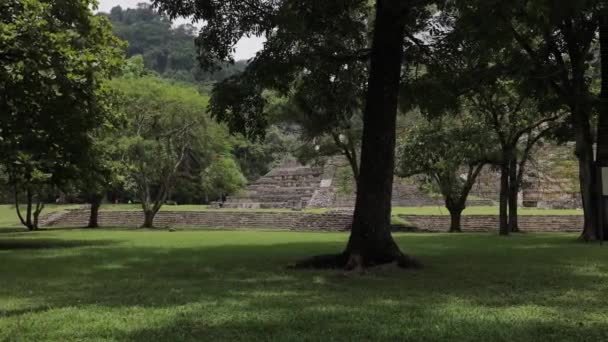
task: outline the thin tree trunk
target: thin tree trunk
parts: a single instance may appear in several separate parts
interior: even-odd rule
[[[517,160],[514,158],[511,159],[509,170],[509,182],[508,205],[508,226],[510,232],[519,232],[518,221],[518,202],[519,186],[518,179]]]
[[[91,198],[91,205],[88,226],[87,224],[87,228],[98,228],[99,226],[98,220],[99,214],[99,210],[101,206],[103,195],[98,194],[94,194]]]
[[[394,152],[396,136],[396,116],[403,55],[404,23],[404,4],[398,0],[376,0],[376,15],[370,63],[370,71],[366,106],[363,120],[364,124],[358,188],[351,234],[345,251],[338,255],[322,256],[303,261],[294,266],[298,268],[339,268],[354,269],[397,261],[401,267],[418,266],[416,261],[402,254],[392,237],[390,229],[391,202],[394,166]]]
[[[33,196],[31,191],[28,186],[26,193],[26,202],[27,200],[26,207],[27,205],[26,214],[26,223],[29,230],[35,230],[38,228],[33,225],[32,218],[32,208]]]
[[[508,216],[509,185],[509,166],[508,162],[503,161],[501,166],[500,185],[499,212],[499,235],[509,235]]]
[[[25,226],[26,224],[26,222],[22,214],[20,209],[19,196],[19,192],[16,185],[14,185],[14,202],[17,215],[21,223]]]

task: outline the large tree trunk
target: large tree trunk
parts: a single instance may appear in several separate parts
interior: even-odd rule
[[[499,235],[509,235],[508,216],[509,187],[509,164],[507,161],[503,161],[501,165],[500,180],[499,208]]]
[[[510,232],[519,232],[518,221],[518,204],[519,184],[518,179],[517,160],[514,158],[511,159],[509,170],[509,181],[508,204],[508,224]]]
[[[449,232],[462,232],[461,225],[461,221],[462,213],[464,209],[464,205],[460,207],[449,207],[448,210],[450,214],[450,228]]]
[[[597,196],[595,167],[593,157],[593,143],[589,121],[589,116],[580,110],[573,112],[574,117],[576,141],[576,154],[578,158],[580,188],[584,213],[584,225],[583,232],[581,237],[586,241],[592,241],[598,239],[599,233],[597,215]]]
[[[88,228],[98,228],[99,226],[98,222],[99,212],[103,197],[103,195],[97,194],[93,195],[92,196],[90,202],[91,207],[90,210],[89,221],[87,227]]]
[[[144,222],[141,227],[142,228],[154,228],[154,218],[156,214],[157,213],[153,210],[145,210],[144,213]]]
[[[597,133],[597,156],[596,163],[598,167],[608,167],[608,7],[604,6],[600,11],[599,22],[599,37],[601,56],[601,86],[599,115]],[[603,182],[608,182],[608,179],[601,179],[600,169],[597,169],[598,190],[597,197],[598,203],[597,222],[599,238],[603,240],[608,238],[608,227],[607,223],[608,215],[608,207],[606,201],[601,192]],[[585,231],[582,236],[585,238]]]
[[[376,16],[371,55],[367,99],[363,120],[364,124],[358,188],[351,234],[345,251],[338,255],[317,257],[298,263],[295,267],[322,267],[355,269],[397,261],[401,267],[417,266],[417,262],[401,253],[391,234],[390,227],[392,189],[394,168],[394,152],[396,136],[396,116],[403,55],[404,25],[404,6],[401,0],[376,0]]]

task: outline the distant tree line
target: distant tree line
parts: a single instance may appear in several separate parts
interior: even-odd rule
[[[101,14],[108,18],[112,24],[114,34],[122,40],[127,42],[126,57],[129,58],[138,55],[143,56],[145,67],[164,77],[189,82],[196,82],[211,83],[220,81],[230,76],[243,71],[247,65],[247,61],[237,61],[233,64],[223,64],[221,70],[208,72],[201,69],[197,59],[197,48],[194,43],[197,31],[196,27],[186,24],[175,27],[170,19],[154,10],[149,4],[141,3],[137,7],[124,9],[119,6],[113,7],[109,13]]]

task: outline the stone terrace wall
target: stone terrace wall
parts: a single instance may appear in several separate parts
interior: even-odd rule
[[[191,212],[162,211],[157,214],[155,221],[155,225],[160,228],[170,227],[185,228],[261,228],[303,230],[347,231],[352,221],[352,212],[340,212],[324,214],[316,214],[296,212],[290,213],[209,211]],[[525,232],[580,232],[583,224],[583,216],[519,216],[520,229]],[[143,214],[138,211],[100,211],[99,224],[104,227],[124,227],[135,228],[140,226],[143,221]],[[445,232],[449,229],[450,220],[449,216],[415,215],[398,215],[409,223],[422,231],[439,232]],[[462,221],[463,231],[470,232],[485,232],[496,231],[498,226],[498,217],[490,215],[483,216],[463,216]],[[89,210],[79,210],[70,211],[58,219],[50,221],[45,227],[83,227],[88,223]],[[393,227],[402,230],[407,227]]]
[[[581,232],[584,220],[582,216],[551,216],[547,215],[537,216],[526,216],[520,215],[518,223],[521,231],[526,232]],[[441,232],[445,232],[449,230],[450,224],[450,216],[416,215],[399,215],[400,218],[404,219],[409,223],[424,231]],[[470,215],[468,216],[463,216],[461,223],[463,231],[472,232],[486,232],[498,230],[498,215]]]
[[[292,213],[252,212],[204,211],[198,212],[160,211],[154,221],[156,227],[207,228],[268,228],[314,230],[330,230],[335,231],[348,230],[352,221],[352,216],[344,214],[313,214],[296,212]],[[138,211],[99,211],[99,224],[103,227],[139,227],[143,222],[143,213]],[[50,222],[48,227],[82,227],[87,225],[89,210],[73,210],[58,219]]]

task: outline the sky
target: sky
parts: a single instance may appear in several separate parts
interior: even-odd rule
[[[244,38],[236,45],[235,59],[240,60],[252,58],[262,47],[264,40],[263,38],[253,37],[251,38]],[[109,12],[112,7],[119,5],[124,8],[135,7],[138,3],[145,2],[150,2],[145,0],[99,0],[99,11]],[[188,22],[187,18],[186,19],[176,20],[176,22]]]

